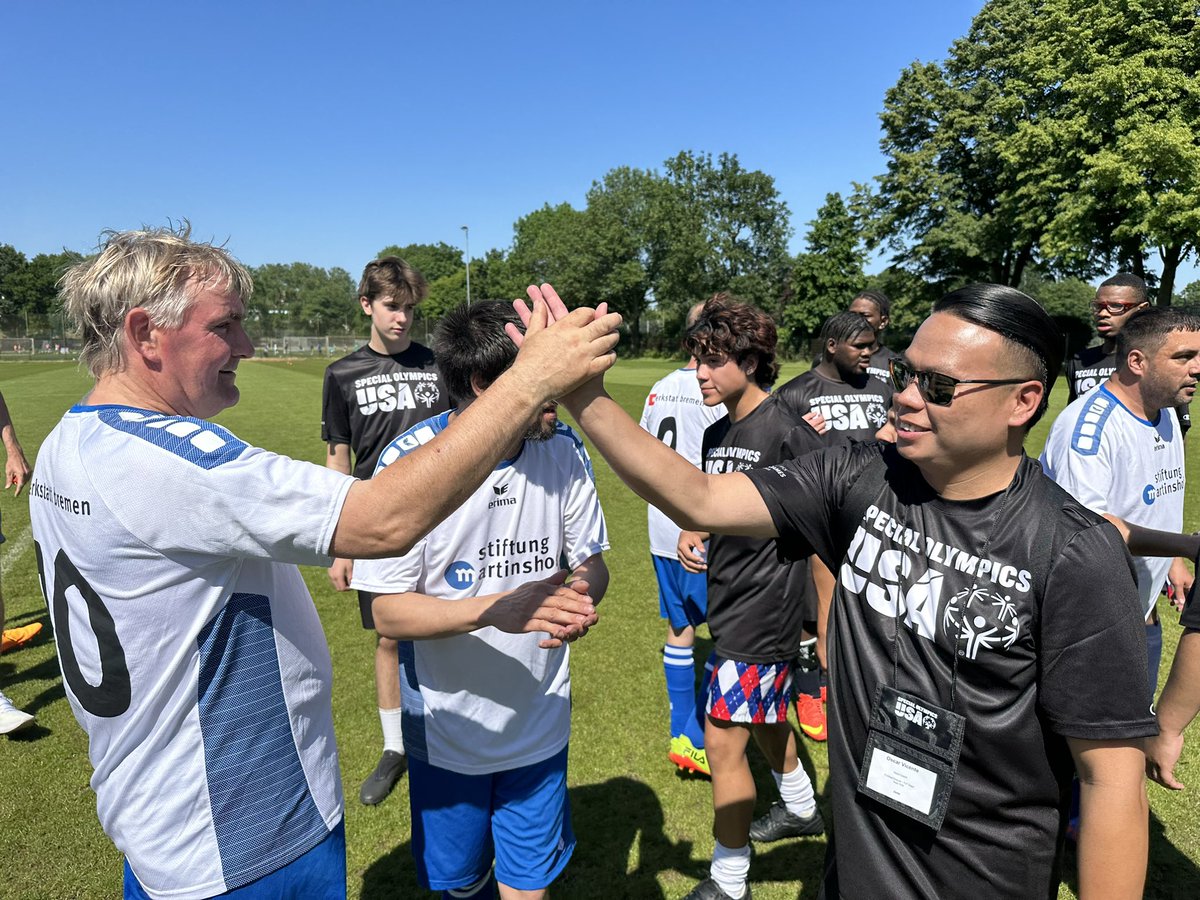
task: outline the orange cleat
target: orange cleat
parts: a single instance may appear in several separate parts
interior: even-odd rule
[[[803,693],[797,693],[796,704],[797,714],[801,730],[805,737],[816,742],[825,742],[828,737],[825,704],[827,688],[822,687],[819,697]]]
[[[25,645],[42,630],[42,623],[37,622],[18,628],[4,630],[0,642],[0,653],[7,652]]]

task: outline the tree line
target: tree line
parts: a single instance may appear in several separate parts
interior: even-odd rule
[[[719,290],[728,290],[774,313],[786,346],[800,351],[823,320],[865,287],[883,290],[893,298],[893,330],[913,330],[938,295],[973,280],[1017,286],[1042,300],[1078,346],[1091,336],[1088,279],[1131,270],[1148,281],[1157,303],[1200,302],[1200,281],[1176,293],[1175,274],[1195,252],[1200,225],[1200,35],[1196,5],[1169,0],[991,0],[941,62],[911,64],[884,97],[881,119],[885,172],[843,194],[832,191],[807,226],[802,252],[790,254],[791,214],[769,173],[746,168],[733,153],[680,152],[656,169],[616,167],[592,183],[582,208],[545,205],[516,220],[511,245],[470,260],[473,297],[519,297],[528,283],[550,281],[575,303],[607,303],[626,317],[629,350],[675,351],[687,306]],[[256,266],[249,321],[256,334],[361,332],[355,280],[347,271],[297,263]],[[80,255],[70,251],[26,258],[12,246],[0,244],[0,318],[52,316],[56,277]],[[423,314],[430,321],[466,297],[466,269],[459,249],[442,242],[382,247],[379,255],[398,254],[423,271],[431,286]],[[865,275],[868,260],[881,251],[889,255],[882,272]]]

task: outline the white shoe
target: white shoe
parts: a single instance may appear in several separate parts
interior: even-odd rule
[[[10,734],[32,725],[36,716],[17,709],[4,694],[0,692],[0,734]]]

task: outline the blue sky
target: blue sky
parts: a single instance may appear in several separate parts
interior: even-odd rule
[[[188,217],[197,236],[222,240],[247,264],[300,261],[357,272],[384,245],[442,241],[462,246],[461,225],[469,225],[472,256],[510,245],[515,219],[547,202],[580,205],[591,183],[615,166],[656,167],[682,149],[737,153],[743,165],[772,174],[791,211],[795,251],[824,196],[881,173],[878,115],[884,93],[912,60],[939,60],[982,5],[978,0],[911,0],[907,2],[675,2],[537,3],[229,2],[35,2],[6,4],[0,44],[0,72],[6,124],[0,144],[0,240],[28,254],[93,248],[100,231]]]

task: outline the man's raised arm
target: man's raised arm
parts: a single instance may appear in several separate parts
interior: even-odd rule
[[[602,373],[560,399],[618,476],[641,497],[662,511],[683,529],[770,538],[776,536],[776,529],[763,499],[744,474],[707,475],[644,430],[604,390]],[[532,311],[519,302],[516,307],[523,320],[531,324],[542,306],[550,317],[568,315],[562,302],[550,284],[540,288],[531,287],[528,294],[536,303]]]
[[[530,290],[534,305],[523,344],[515,362],[435,439],[390,465],[375,478],[353,484],[345,501],[329,552],[334,557],[371,558],[401,555],[471,495],[515,440],[521,437],[541,407],[602,373],[614,363],[620,315],[580,308],[552,320],[543,299]]]

